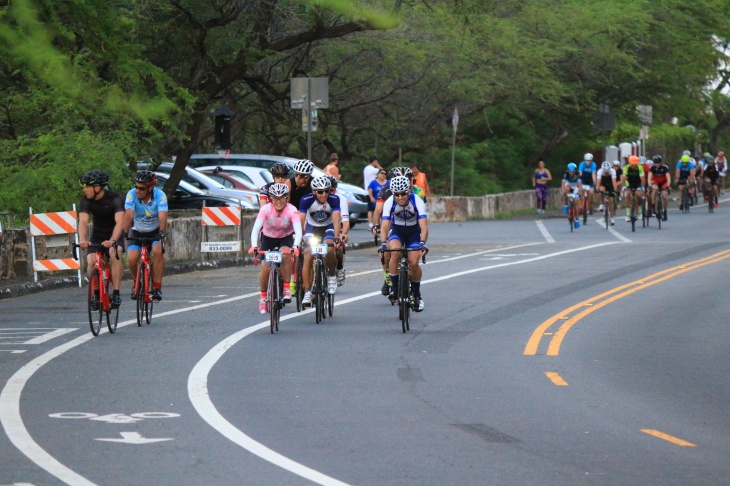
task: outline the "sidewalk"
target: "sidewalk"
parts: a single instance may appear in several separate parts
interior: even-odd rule
[[[0,280],[0,300],[32,294],[60,288],[65,288],[78,286],[78,280],[75,276],[53,277],[42,276],[40,282],[34,282],[32,277],[26,277],[4,280]],[[254,259],[248,255],[243,258],[229,258],[205,261],[166,263],[165,275],[170,275],[238,266],[252,265]],[[358,242],[348,243],[345,249],[354,250],[376,246],[372,238],[365,240],[358,234]],[[131,274],[125,269],[123,280],[131,280]],[[364,231],[362,236],[367,236],[370,232]],[[355,236],[351,231],[350,236]]]

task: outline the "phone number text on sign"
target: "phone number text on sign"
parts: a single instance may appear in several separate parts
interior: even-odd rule
[[[201,242],[201,252],[236,252],[240,251],[241,242]]]

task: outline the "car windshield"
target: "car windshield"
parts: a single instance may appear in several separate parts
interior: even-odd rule
[[[205,195],[206,193],[199,189],[184,181],[180,181],[177,190],[181,190],[186,193],[194,195]],[[160,175],[158,172],[157,177],[158,181],[156,186],[162,189],[167,180],[167,176]]]

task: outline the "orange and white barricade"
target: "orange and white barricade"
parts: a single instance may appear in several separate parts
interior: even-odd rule
[[[220,252],[241,252],[241,207],[203,207],[202,212],[203,238],[201,245],[201,253]],[[208,229],[212,227],[234,227],[235,240],[227,241],[209,241]]]
[[[60,235],[74,234],[75,244],[79,244],[76,207],[74,203],[72,211],[33,214],[33,209],[29,207],[31,244],[34,275],[34,281],[38,282],[38,272],[44,271],[77,270],[79,288],[82,284],[81,275],[81,267],[79,261],[72,258],[66,258],[38,260],[36,252],[36,237],[46,237],[46,247],[68,246],[68,238],[56,238]]]

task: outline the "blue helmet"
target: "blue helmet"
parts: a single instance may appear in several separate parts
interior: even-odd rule
[[[567,165],[567,169],[570,171],[575,171],[577,168],[576,164],[572,162],[571,162]]]

